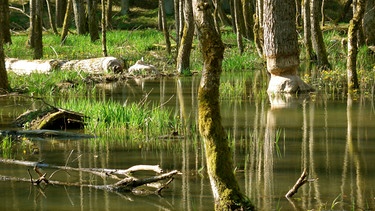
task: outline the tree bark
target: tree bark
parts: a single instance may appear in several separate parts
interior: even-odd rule
[[[67,3],[66,14],[65,14],[63,26],[61,34],[61,44],[64,44],[65,41],[68,33],[70,20],[72,12],[72,1],[74,0],[66,0],[68,1]]]
[[[181,41],[179,45],[179,49],[177,59],[177,70],[179,74],[187,74],[187,75],[191,74],[190,69],[190,54],[191,52],[194,33],[194,23],[193,16],[192,1],[190,0],[184,0],[184,15],[185,23],[183,29],[183,35],[181,39]]]
[[[330,68],[330,64],[328,60],[328,56],[326,50],[323,38],[323,35],[320,27],[320,23],[319,19],[321,12],[321,0],[311,0],[310,8],[311,10],[311,32],[312,42],[313,48],[317,56],[317,64],[320,70],[321,69],[328,69]]]
[[[60,28],[61,27],[63,26],[64,18],[66,12],[67,4],[67,0],[56,0],[55,13],[55,18],[56,26]]]
[[[106,24],[107,30],[112,28],[112,10],[113,4],[112,0],[107,0],[106,15]]]
[[[201,81],[198,92],[199,126],[199,130],[204,142],[208,172],[215,202],[215,210],[252,210],[253,206],[246,196],[241,193],[237,181],[233,172],[233,164],[231,152],[225,131],[221,123],[221,119],[219,103],[219,93],[220,77],[222,70],[222,64],[224,49],[224,45],[214,26],[214,21],[211,12],[210,4],[203,0],[193,0],[193,5],[194,17],[204,62]]]
[[[86,26],[86,14],[83,0],[73,0],[73,7],[75,24],[76,26],[77,34],[82,35],[87,33]]]
[[[281,93],[283,92],[287,93],[304,92],[312,90],[311,87],[304,83],[297,75],[297,69],[299,65],[299,56],[298,39],[296,30],[295,15],[295,4],[294,0],[277,1],[275,0],[264,0],[264,54],[267,60],[267,69],[271,76],[268,88],[268,93]]]
[[[311,16],[310,7],[310,0],[303,0],[302,3],[302,12],[303,22],[304,38],[305,52],[306,60],[310,61],[315,58],[315,57],[312,46],[311,35],[311,25],[310,14]]]
[[[257,0],[256,8],[256,12],[254,16],[254,23],[253,30],[255,47],[256,47],[259,57],[263,58],[263,54],[264,38],[263,33],[264,35],[263,26],[263,0]]]
[[[348,91],[351,92],[354,90],[359,88],[359,84],[357,75],[356,66],[357,57],[358,49],[358,31],[361,25],[361,22],[364,14],[365,8],[365,0],[358,0],[355,8],[355,12],[354,15],[349,24],[348,35],[348,46],[347,67],[347,73]]]
[[[366,3],[365,11],[363,19],[363,25],[365,40],[367,46],[375,46],[375,4],[375,0],[367,0]]]
[[[32,41],[31,39],[31,43],[33,43],[34,51],[34,59],[39,59],[43,57],[43,52],[42,33],[43,28],[42,23],[42,14],[43,4],[42,0],[31,0],[36,3],[34,4],[35,8],[35,11],[33,20],[34,20],[32,29],[33,39]]]
[[[56,34],[57,36],[58,32],[56,26],[53,20],[51,12],[50,1],[48,0],[46,0],[47,7],[49,20],[51,29],[53,30],[54,34]]]
[[[165,8],[164,4],[164,0],[159,0],[160,20],[161,18],[162,29],[163,31],[166,44],[166,50],[169,56],[171,53],[171,45],[170,41],[168,28],[167,24]]]
[[[243,16],[241,10],[241,4],[240,0],[234,0],[233,5],[234,9],[234,15],[236,30],[237,40],[237,44],[239,51],[239,52],[242,56],[243,50],[244,52],[243,41],[243,31],[244,27],[242,27],[243,23]]]
[[[99,34],[99,25],[98,20],[96,16],[97,8],[97,0],[89,0],[87,1],[88,17],[88,22],[90,38],[91,42],[95,42],[95,41],[100,39]]]
[[[8,92],[10,88],[9,85],[6,69],[5,64],[5,57],[3,47],[4,39],[3,37],[4,35],[1,31],[0,36],[0,93],[4,93]],[[6,15],[4,14],[6,10],[2,9],[6,6],[5,1],[0,3],[0,23],[3,23],[4,19]]]
[[[104,57],[106,57],[108,53],[107,54],[107,49],[106,32],[107,28],[106,21],[107,20],[106,17],[106,0],[102,0],[102,5],[101,3],[102,9],[102,52]]]
[[[127,15],[129,11],[129,0],[121,0],[120,7],[121,5],[121,9],[120,14],[123,15]]]
[[[0,32],[2,35],[3,43],[7,43],[12,44],[10,31],[10,26],[9,13],[10,15],[9,6],[9,1],[7,0],[3,0],[0,4],[0,12],[2,16],[2,17],[0,20],[0,24],[1,28]]]
[[[248,40],[254,40],[253,28],[254,22],[253,18],[254,10],[252,3],[250,0],[241,0],[242,4],[242,11],[244,18],[245,32],[244,34]]]

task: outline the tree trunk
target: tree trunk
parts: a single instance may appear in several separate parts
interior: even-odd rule
[[[97,6],[97,0],[89,0],[87,1],[88,17],[88,22],[90,38],[91,42],[95,42],[95,41],[100,39],[99,34],[99,28],[98,21],[96,16]]]
[[[241,56],[244,50],[242,38],[243,32],[242,28],[243,29],[242,25],[243,21],[243,17],[240,12],[241,4],[240,0],[234,0],[233,5],[234,16],[236,29],[237,40],[237,44],[239,51],[240,55],[241,53]]]
[[[106,24],[107,30],[112,28],[112,8],[113,4],[112,0],[107,0],[106,16]]]
[[[328,61],[328,57],[325,46],[323,38],[323,35],[321,30],[319,21],[321,5],[321,0],[311,0],[310,8],[311,10],[311,33],[313,48],[317,56],[317,64],[320,70],[321,69],[329,69],[330,65]]]
[[[11,44],[12,42],[11,40],[9,16],[10,13],[9,8],[9,1],[7,0],[3,0],[1,4],[0,5],[0,11],[3,16],[3,18],[1,18],[0,23],[1,28],[0,32],[2,35],[3,43],[7,43]]]
[[[129,11],[129,0],[121,0],[120,6],[121,4],[121,9],[120,14],[123,15],[127,15]]]
[[[69,24],[72,12],[72,1],[74,0],[68,0],[66,8],[66,12],[63,25],[61,36],[61,43],[62,45],[65,41],[67,34],[68,34]]]
[[[303,0],[302,5],[302,12],[303,22],[304,38],[305,52],[306,60],[311,61],[315,57],[312,46],[311,35],[311,26],[310,13],[310,0]]]
[[[34,49],[34,59],[39,59],[43,57],[43,52],[42,33],[43,28],[42,25],[42,17],[43,1],[41,0],[32,0],[34,3],[33,7],[35,7],[34,19],[33,17],[32,19],[34,20],[31,33],[32,33],[33,40],[29,41],[31,42]]]
[[[106,0],[102,0],[102,6],[101,4],[102,8],[102,52],[104,57],[108,56],[107,55],[107,48],[106,33],[106,29],[107,31],[106,26],[107,28],[106,23]]]
[[[253,18],[254,10],[252,3],[250,0],[241,0],[242,2],[242,11],[244,18],[245,33],[244,34],[248,40],[254,40],[253,28],[254,22]]]
[[[253,30],[255,47],[256,47],[259,57],[263,58],[263,52],[264,38],[263,34],[264,34],[263,30],[263,0],[257,0],[256,11],[255,15],[254,16],[254,23]],[[262,4],[262,5],[258,5],[261,4]]]
[[[81,35],[86,34],[87,30],[86,29],[86,14],[83,0],[73,0],[73,5],[74,17],[77,33],[77,34]]]
[[[55,13],[55,18],[56,26],[60,28],[61,27],[63,26],[64,18],[66,12],[67,4],[67,0],[56,0]]]
[[[296,30],[295,15],[295,4],[294,0],[277,1],[273,0],[264,0],[264,54],[267,60],[267,69],[271,76],[268,88],[268,93],[280,93],[284,92],[289,93],[303,92],[310,91],[311,87],[304,83],[297,75],[297,69],[299,65],[299,56],[298,39]]]
[[[375,0],[367,0],[366,2],[365,13],[363,19],[363,25],[365,40],[367,46],[375,46],[375,4]]]
[[[220,37],[215,28],[213,19],[211,12],[210,4],[201,0],[194,0],[193,5],[194,17],[204,62],[201,82],[198,93],[199,121],[199,129],[204,141],[208,172],[215,202],[215,210],[252,210],[253,206],[249,200],[241,192],[233,171],[233,164],[232,155],[227,138],[227,136],[221,123],[221,118],[219,104],[219,93],[220,77],[222,70],[222,64],[224,49],[224,45]]]
[[[347,67],[348,92],[349,91],[350,92],[354,90],[359,88],[358,78],[357,76],[356,65],[358,49],[358,36],[357,38],[359,28],[360,28],[365,9],[365,0],[358,0],[355,8],[352,8],[356,10],[355,11],[354,15],[349,24],[348,35],[348,46]]]
[[[183,35],[180,42],[178,54],[177,59],[177,70],[179,74],[184,74],[189,75],[191,74],[190,69],[190,54],[191,52],[194,33],[194,23],[193,16],[192,1],[190,0],[184,0],[184,15],[185,23],[183,29]]]
[[[6,68],[5,65],[5,57],[3,47],[4,39],[4,35],[1,31],[0,36],[0,93],[4,93],[8,92],[10,88],[9,85]],[[4,13],[7,11],[3,8],[9,5],[5,5],[6,2],[4,1],[0,3],[0,23],[3,23],[6,15]]]
[[[46,0],[47,7],[49,20],[51,29],[53,30],[54,34],[56,34],[57,36],[58,32],[56,26],[53,20],[51,12],[50,1],[48,0]]]
[[[183,2],[185,1],[174,1],[174,13],[175,25],[176,37],[175,37],[177,45],[177,49],[179,49],[180,45],[180,39],[181,39],[183,35],[182,36],[183,31],[180,29],[184,27],[184,22],[180,19],[184,19],[183,8],[180,8],[180,2],[183,6]]]
[[[166,44],[166,50],[169,56],[171,53],[171,45],[169,37],[169,33],[167,23],[165,10],[164,5],[164,0],[159,0],[159,3],[160,17],[162,25],[162,29],[163,31]]]

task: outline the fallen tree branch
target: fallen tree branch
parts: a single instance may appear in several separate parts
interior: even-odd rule
[[[305,168],[304,170],[299,178],[295,184],[288,192],[285,196],[286,198],[290,198],[291,197],[296,193],[297,193],[298,189],[307,182],[308,182],[307,177],[308,173],[307,175],[307,172]]]
[[[160,167],[159,165],[136,165],[131,167],[127,169],[115,169],[93,168],[77,168],[66,166],[60,166],[52,165],[45,163],[41,162],[23,161],[19,160],[9,159],[0,158],[0,163],[11,164],[27,166],[33,167],[46,168],[57,169],[69,171],[76,171],[89,173],[94,174],[98,176],[105,177],[110,177],[114,179],[119,179],[119,178],[112,175],[125,175],[138,171],[153,171],[157,173],[162,173],[163,171]]]
[[[28,168],[28,173],[31,179],[23,178],[19,178],[7,176],[0,175],[0,180],[7,181],[15,181],[30,182],[35,185],[39,185],[42,181],[46,184],[70,186],[89,187],[115,192],[134,192],[137,187],[153,183],[164,180],[169,179],[166,183],[163,184],[152,193],[158,194],[173,180],[173,176],[180,173],[179,171],[175,170],[155,176],[144,178],[127,177],[126,175],[127,174],[138,171],[153,171],[157,173],[161,173],[164,171],[157,165],[137,165],[127,169],[104,169],[98,168],[94,169],[86,168],[77,168],[66,166],[61,166],[51,165],[44,163],[38,162],[24,161],[9,159],[5,159],[1,158],[0,163],[19,165],[34,167],[34,171],[38,174],[39,178],[34,181]],[[48,168],[61,170],[68,171],[75,171],[84,172],[97,175],[103,177],[110,177],[121,181],[108,185],[99,185],[83,184],[79,182],[74,183],[70,183],[59,181],[55,181],[46,178],[46,173],[42,173],[39,168]],[[125,175],[126,177],[121,179],[113,174],[121,175]]]

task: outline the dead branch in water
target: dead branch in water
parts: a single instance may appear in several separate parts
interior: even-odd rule
[[[298,189],[307,182],[308,182],[307,176],[308,176],[306,169],[304,169],[304,170],[299,178],[295,184],[288,192],[285,196],[286,198],[290,198],[291,197],[296,193],[297,193]]]
[[[145,185],[151,184],[156,182],[160,182],[160,184],[153,193],[158,194],[173,180],[173,176],[180,173],[179,171],[175,170],[165,173],[163,171],[158,165],[138,165],[131,167],[127,169],[115,169],[93,168],[77,168],[66,166],[60,166],[52,165],[44,163],[9,159],[5,159],[1,158],[0,163],[18,165],[28,166],[33,167],[35,172],[37,173],[39,177],[37,180],[33,180],[31,173],[28,168],[28,173],[31,179],[13,177],[5,176],[0,175],[0,180],[11,181],[20,181],[24,182],[31,181],[31,183],[35,185],[40,185],[43,181],[45,185],[46,184],[70,186],[89,187],[115,192],[140,192],[135,188]],[[120,181],[113,184],[107,185],[101,185],[81,184],[80,182],[72,183],[51,180],[51,178],[56,172],[52,173],[48,179],[46,173],[42,173],[39,168],[46,168],[55,169],[65,171],[74,171],[83,172],[100,176],[104,178],[110,178],[115,179]],[[128,176],[128,174],[138,171],[152,171],[157,173],[161,175],[144,178],[137,178]],[[169,180],[163,184],[159,181],[167,180],[168,178]],[[120,178],[115,175],[121,175],[125,178]],[[150,194],[150,191],[146,192]]]

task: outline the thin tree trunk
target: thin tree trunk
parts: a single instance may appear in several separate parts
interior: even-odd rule
[[[0,22],[1,28],[0,32],[2,35],[3,43],[7,43],[11,44],[12,43],[11,39],[10,28],[10,24],[9,13],[10,15],[9,6],[9,1],[7,0],[3,0],[2,4],[0,6],[0,10],[2,10],[2,13],[3,17]]]
[[[107,6],[106,10],[107,8],[106,15],[106,24],[107,30],[112,28],[112,10],[113,4],[112,0],[107,0]]]
[[[121,9],[120,14],[123,15],[127,15],[129,11],[129,0],[121,0],[120,6],[121,4]]]
[[[253,18],[254,10],[252,3],[250,0],[241,0],[242,2],[242,13],[244,17],[244,20],[245,30],[244,34],[248,40],[254,40],[253,28],[254,22]]]
[[[375,46],[375,4],[375,0],[367,0],[366,2],[365,13],[363,19],[363,26],[364,32],[365,42],[367,46]]]
[[[254,41],[259,57],[263,58],[263,49],[264,41],[263,36],[263,0],[257,0],[256,11],[256,12],[254,16],[254,25],[253,27]],[[258,5],[261,4],[262,4],[262,5]]]
[[[87,30],[86,29],[86,22],[85,9],[83,0],[73,0],[73,7],[75,24],[76,26],[77,34],[81,35],[86,34]]]
[[[233,171],[233,164],[232,155],[227,138],[227,136],[221,122],[221,117],[219,104],[219,95],[220,77],[222,70],[222,63],[224,51],[224,45],[220,37],[215,28],[210,6],[207,2],[200,0],[193,0],[193,6],[195,23],[197,27],[199,41],[204,62],[201,82],[198,93],[199,125],[199,130],[204,141],[207,164],[208,172],[215,202],[215,210],[252,210],[253,206],[246,196],[241,193]]]
[[[39,59],[43,57],[43,52],[42,33],[43,29],[42,24],[42,17],[43,1],[41,0],[35,0],[35,19],[34,17],[35,22],[33,24],[33,32],[31,32],[35,35],[33,37],[34,39],[35,40],[30,42],[34,43],[34,59]]]
[[[46,0],[47,7],[49,20],[51,29],[53,30],[54,34],[56,34],[57,36],[58,32],[57,29],[52,17],[50,4],[49,0]]]
[[[102,8],[102,52],[104,57],[106,57],[108,55],[107,52],[106,33],[106,0],[102,0],[102,6],[101,4]]]
[[[364,13],[365,9],[365,0],[358,0],[356,5],[355,12],[355,13],[349,24],[348,35],[348,46],[347,67],[348,91],[350,92],[354,90],[359,88],[358,78],[357,76],[356,65],[358,49],[358,36],[357,38],[358,33]]]
[[[36,5],[35,5],[37,0],[30,0],[29,5],[30,3],[30,8],[29,27],[29,34],[27,44],[30,48],[34,48],[35,44],[34,42],[35,38],[34,29],[33,29],[35,21],[35,9]]]
[[[319,20],[321,4],[321,0],[311,0],[311,7],[310,5],[311,13],[311,33],[313,48],[317,56],[317,64],[320,70],[321,69],[329,69],[330,65],[328,61],[328,57],[325,46],[323,38],[323,35],[320,26]]]
[[[8,92],[10,88],[9,85],[7,73],[5,65],[5,57],[3,47],[4,39],[4,35],[1,30],[0,35],[0,93],[4,93]],[[5,1],[0,3],[0,23],[4,23],[6,9],[3,8],[8,7],[8,4],[4,4],[6,3]]]
[[[67,5],[66,12],[63,25],[61,36],[61,44],[64,44],[65,41],[68,33],[70,20],[72,12],[72,1],[74,0],[68,0]]]
[[[98,21],[96,16],[97,8],[97,0],[89,0],[87,1],[88,17],[88,22],[90,38],[91,42],[95,42],[95,41],[100,39],[99,34],[99,28]]]
[[[191,74],[190,69],[190,54],[191,52],[194,33],[194,23],[193,16],[192,1],[190,0],[184,0],[184,17],[185,23],[183,29],[183,34],[179,48],[177,59],[177,70],[179,74],[184,74],[189,75]]]
[[[56,26],[60,28],[61,27],[63,26],[64,18],[66,12],[67,4],[67,0],[56,0],[55,13],[55,18]]]
[[[169,56],[171,53],[171,45],[170,41],[168,28],[167,24],[166,15],[164,7],[164,0],[159,0],[159,7],[161,18],[162,25],[162,29],[163,31],[166,44],[166,50]]]
[[[183,17],[183,12],[181,12],[180,7],[180,2],[184,2],[182,1],[174,1],[174,14],[175,24],[176,38],[177,48],[178,50],[180,46],[180,40],[183,35],[181,34],[183,33],[181,29],[185,26],[181,25],[179,24],[184,22],[180,20],[184,18]],[[181,14],[182,16],[180,16]]]
[[[305,52],[306,56],[306,60],[310,61],[310,60],[314,59],[315,56],[313,51],[311,37],[311,32],[310,7],[310,0],[303,0],[302,3],[302,8],[303,24],[304,36]]]
[[[242,54],[244,50],[242,36],[243,30],[242,32],[243,27],[241,27],[241,20],[243,20],[243,16],[240,15],[240,11],[241,5],[240,0],[234,0],[233,4],[234,8],[233,10],[234,12],[234,16],[236,28],[237,42],[238,50],[239,48],[239,52],[242,56]]]

